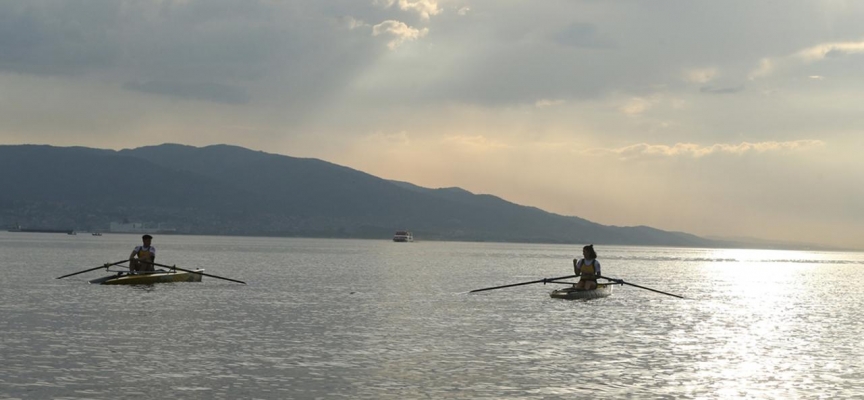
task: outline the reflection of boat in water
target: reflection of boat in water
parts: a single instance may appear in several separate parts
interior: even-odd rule
[[[575,286],[556,290],[550,293],[551,298],[555,298],[572,300],[579,299],[593,299],[607,297],[612,294],[612,288],[613,284],[605,283],[603,284],[598,284],[596,289],[590,290],[577,290]],[[564,283],[562,282],[554,282],[557,283]]]
[[[91,235],[94,236],[102,236],[102,233],[96,232],[92,232]]]
[[[154,272],[133,274],[122,272],[89,281],[92,284],[119,285],[123,284],[130,285],[139,285],[160,283],[183,282],[201,282],[204,269],[197,269],[191,272],[175,270],[159,270]]]
[[[412,232],[406,231],[398,231],[394,234],[393,241],[396,242],[412,242],[414,241]]]

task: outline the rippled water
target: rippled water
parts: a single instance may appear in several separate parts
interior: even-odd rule
[[[205,277],[203,282],[134,287],[89,285],[87,281],[105,274],[99,270],[59,280],[54,277],[125,258],[139,239],[133,235],[76,236],[0,232],[0,398],[118,399],[122,398],[243,399],[375,399],[736,398],[862,398],[864,381],[861,310],[864,305],[864,253],[688,249],[596,246],[606,275],[687,297],[682,300],[629,286],[617,287],[612,297],[588,301],[552,300],[547,293],[558,286],[534,284],[467,295],[468,290],[570,274],[580,246],[429,242],[398,244],[386,241],[167,236],[155,237],[159,262],[187,268],[204,267],[208,273],[248,281],[247,286]]]

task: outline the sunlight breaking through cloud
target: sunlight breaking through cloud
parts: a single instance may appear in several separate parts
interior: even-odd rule
[[[401,11],[412,11],[418,13],[422,19],[427,20],[432,16],[437,15],[442,11],[438,6],[438,0],[380,0],[377,4],[383,4],[384,8],[392,7],[396,3]]]
[[[847,54],[855,54],[864,53],[864,41],[859,42],[848,42],[826,43],[815,46],[799,51],[796,56],[806,61],[816,61],[821,60],[832,55]]]
[[[744,142],[737,144],[715,144],[707,146],[691,143],[677,143],[671,146],[641,143],[615,149],[602,149],[601,151],[614,154],[626,159],[641,157],[685,157],[698,158],[715,154],[723,154],[742,155],[746,153],[761,153],[777,151],[786,151],[801,150],[823,146],[824,142],[817,140],[799,140],[783,142],[770,141],[754,143]]]
[[[748,79],[752,80],[769,76],[773,74],[779,67],[790,67],[804,63],[809,63],[818,62],[830,57],[843,56],[855,54],[864,54],[864,41],[858,42],[842,42],[824,43],[806,48],[786,56],[775,58],[764,58],[760,60],[759,65],[748,74]]]
[[[388,44],[388,46],[391,50],[396,48],[406,41],[411,41],[416,40],[425,36],[428,34],[428,28],[417,29],[409,26],[403,22],[392,20],[388,20],[374,26],[372,30],[372,36],[387,35],[395,36]]]
[[[759,61],[759,66],[748,74],[748,80],[753,80],[770,75],[774,71],[775,66],[771,59],[765,58]]]

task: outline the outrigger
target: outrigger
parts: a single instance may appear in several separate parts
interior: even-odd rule
[[[597,276],[598,279],[604,279],[608,281],[607,283],[598,284],[595,289],[586,290],[576,289],[576,282],[568,281],[564,279],[576,278],[580,275],[569,275],[555,278],[545,278],[538,280],[472,290],[469,293],[491,290],[538,283],[554,283],[571,285],[571,287],[555,290],[550,293],[550,297],[555,298],[572,300],[579,299],[593,299],[607,297],[612,295],[612,285],[627,285],[678,298],[685,299],[681,296],[664,292],[627,282],[621,279],[610,278]]]
[[[127,284],[128,285],[147,284],[177,282],[201,282],[204,269],[196,269],[191,272],[179,271],[173,268],[168,270],[162,269],[144,272],[142,271],[132,274],[124,271],[115,271],[107,270],[110,272],[116,272],[116,274],[90,280],[89,283],[94,284],[117,285]]]
[[[245,282],[237,280],[204,273],[204,269],[189,270],[173,266],[155,263],[150,264],[164,268],[154,271],[131,273],[125,270],[112,270],[111,267],[117,266],[121,268],[127,268],[129,267],[120,265],[130,260],[122,260],[116,262],[58,277],[55,279],[60,279],[79,274],[104,268],[108,272],[113,272],[115,274],[91,280],[88,282],[92,284],[117,285],[141,285],[158,283],[181,282],[201,282],[203,276],[206,276],[238,283],[245,284]],[[149,262],[141,260],[140,262],[150,263]]]

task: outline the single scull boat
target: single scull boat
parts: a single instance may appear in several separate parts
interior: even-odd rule
[[[612,288],[613,284],[604,283],[597,285],[596,289],[590,290],[579,290],[575,288],[575,286],[565,288],[552,291],[549,295],[554,298],[573,300],[578,299],[593,299],[607,297],[612,294]]]
[[[204,269],[197,269],[193,271],[165,270],[159,270],[152,272],[142,272],[135,274],[131,274],[123,272],[89,281],[92,284],[119,285],[125,284],[128,285],[139,285],[159,283],[180,282],[201,282]]]

